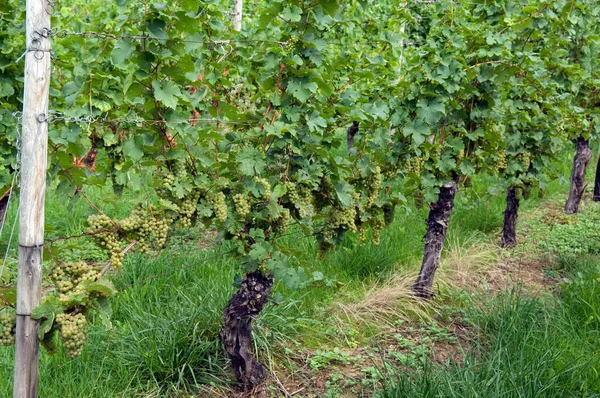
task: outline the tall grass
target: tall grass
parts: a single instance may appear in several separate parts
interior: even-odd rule
[[[535,298],[526,296],[515,290],[506,295],[500,295],[490,300],[484,311],[475,306],[469,314],[473,324],[479,332],[479,339],[462,363],[439,366],[428,364],[422,372],[409,371],[397,374],[393,381],[380,393],[380,397],[486,397],[600,397],[600,356],[597,351],[600,341],[600,327],[598,313],[600,309],[600,281],[594,277],[600,270],[600,260],[595,258],[579,262],[571,275],[583,275],[580,281],[561,286],[558,297]]]

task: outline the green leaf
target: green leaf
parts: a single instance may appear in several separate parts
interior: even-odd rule
[[[248,146],[245,146],[240,152],[237,156],[236,160],[238,164],[238,169],[242,175],[250,176],[259,175],[263,172],[266,166],[266,162],[264,161],[262,152],[256,148]]]
[[[55,314],[64,312],[65,307],[61,305],[57,297],[53,296],[47,296],[44,302],[40,303],[32,312],[31,318],[36,319],[47,319],[54,318]]]
[[[291,22],[297,22],[301,21],[302,9],[295,5],[293,5],[293,6],[285,8],[282,13],[282,17],[288,21]]]
[[[124,39],[117,42],[114,47],[111,53],[111,59],[114,66],[120,66],[126,62],[133,54],[136,47],[132,39]]]
[[[403,132],[403,136],[412,138],[413,142],[413,147],[417,147],[421,145],[425,140],[428,135],[429,137],[430,131],[428,125],[421,121],[411,121],[404,127]]]
[[[178,99],[181,95],[181,93],[178,86],[171,81],[164,81],[162,85],[160,82],[156,80],[152,82],[152,86],[154,91],[154,98],[162,103],[166,106],[170,108],[175,109],[178,104]]]
[[[288,83],[287,92],[300,101],[300,102],[305,103],[312,94],[316,93],[318,86],[315,82],[304,83],[300,81],[293,80]]]
[[[111,282],[107,280],[102,279],[95,282],[85,281],[81,283],[81,287],[88,293],[101,293],[108,296],[116,295],[117,291],[114,287]]]
[[[136,136],[125,141],[123,145],[123,154],[129,157],[135,161],[139,161],[144,155],[143,146],[143,136]]]
[[[272,192],[272,197],[273,199],[277,199],[283,196],[287,193],[287,189],[286,185],[281,184],[277,184],[279,185],[276,185]]]
[[[16,289],[14,288],[0,288],[0,298],[2,302],[5,302],[9,304],[14,306],[16,303]]]
[[[165,30],[166,24],[164,21],[157,19],[147,22],[147,26],[151,36],[155,37],[159,39],[165,39],[167,38],[167,34]]]
[[[339,181],[333,185],[336,191],[337,196],[340,202],[344,207],[348,207],[352,204],[352,200],[354,192],[352,185],[345,181]]]
[[[313,111],[307,118],[306,122],[309,129],[312,132],[318,131],[322,129],[327,127],[327,121],[322,117],[320,115],[317,111]]]

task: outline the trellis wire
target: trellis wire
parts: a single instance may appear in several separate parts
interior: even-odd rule
[[[219,46],[231,45],[233,43],[250,43],[277,44],[283,47],[290,45],[290,42],[285,41],[271,40],[247,39],[233,39],[211,40],[197,40],[181,38],[160,38],[147,35],[141,35],[119,34],[107,32],[87,31],[70,31],[66,29],[56,30],[43,28],[41,31],[36,32],[37,35],[48,38],[53,36],[59,38],[65,38],[66,36],[87,37],[95,37],[103,39],[122,40],[126,39],[155,41],[164,42],[176,42],[200,44],[208,44],[216,47]],[[363,42],[358,42],[358,44],[368,45],[372,45],[384,43],[390,43],[390,41],[384,40],[370,40]],[[333,44],[348,45],[339,41],[329,41],[329,44]],[[412,44],[408,42],[403,45],[408,46]]]
[[[8,213],[10,208],[11,200],[14,195],[14,189],[18,185],[20,170],[20,129],[19,129],[22,116],[22,112],[14,112],[13,115],[17,121],[16,126],[16,139],[15,144],[17,149],[15,171],[12,179],[5,211],[0,228],[0,238],[1,238]],[[15,228],[19,216],[20,202],[12,226],[2,265],[0,269],[0,278],[2,277],[11,246]]]
[[[190,124],[190,122],[212,124],[256,125],[260,125],[265,123],[264,121],[258,122],[232,121],[210,118],[190,118],[183,121],[169,121],[162,119],[143,119],[139,118],[125,119],[112,119],[108,118],[108,112],[101,115],[73,116],[67,116],[63,113],[58,111],[49,111],[48,115],[44,114],[38,115],[37,120],[40,122],[46,122],[49,124],[53,124],[61,121],[68,122],[92,124],[122,123],[139,124]]]

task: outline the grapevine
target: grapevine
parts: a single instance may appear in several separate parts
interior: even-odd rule
[[[232,198],[235,206],[235,210],[238,215],[243,219],[249,215],[251,211],[251,204],[249,199],[247,195],[239,194],[235,194]]]
[[[13,309],[6,308],[1,310],[0,311],[0,346],[7,346],[11,345],[15,343],[16,321],[16,315]]]
[[[56,316],[56,321],[60,328],[60,334],[63,340],[63,345],[68,356],[72,358],[79,356],[81,353],[87,337],[88,322],[84,314],[80,313],[75,314],[61,313]]]
[[[215,192],[211,191],[206,194],[206,199],[213,211],[215,216],[216,220],[220,222],[225,222],[227,219],[228,211],[225,195],[221,192]]]
[[[85,295],[85,291],[84,286],[85,282],[95,282],[101,277],[100,273],[96,271],[83,261],[77,262],[67,262],[54,267],[50,274],[50,278],[54,283],[59,294],[59,299],[61,303],[68,305],[72,303],[76,296]]]

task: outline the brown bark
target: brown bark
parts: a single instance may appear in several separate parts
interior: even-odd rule
[[[516,236],[516,223],[518,215],[519,201],[516,194],[517,187],[511,185],[507,190],[507,203],[504,215],[504,219],[503,232],[501,242],[501,247],[510,248],[516,246],[517,241]]]
[[[347,140],[348,152],[350,153],[351,150],[354,144],[354,138],[359,129],[359,122],[354,120],[352,126],[349,127],[347,131]]]
[[[430,298],[434,296],[432,288],[435,273],[438,267],[448,228],[450,217],[453,209],[455,196],[458,189],[456,183],[452,181],[444,184],[440,189],[440,193],[437,202],[431,205],[427,223],[427,230],[425,238],[424,258],[419,275],[413,286],[413,290],[416,295],[421,298]]]
[[[569,196],[565,205],[565,213],[570,214],[577,213],[585,188],[584,184],[587,165],[592,156],[592,152],[588,143],[590,142],[580,137],[576,141],[576,154],[574,158],[571,178],[571,182]]]
[[[262,383],[266,377],[266,371],[263,365],[256,360],[252,352],[252,320],[262,311],[273,284],[273,275],[265,276],[259,271],[247,274],[240,287],[232,296],[224,311],[223,319],[224,323],[220,336],[231,362],[232,369],[238,381],[244,383],[244,389],[248,390]]]
[[[596,202],[600,201],[600,155],[599,153],[597,164],[595,176],[594,190],[593,197],[593,201],[597,201]]]

